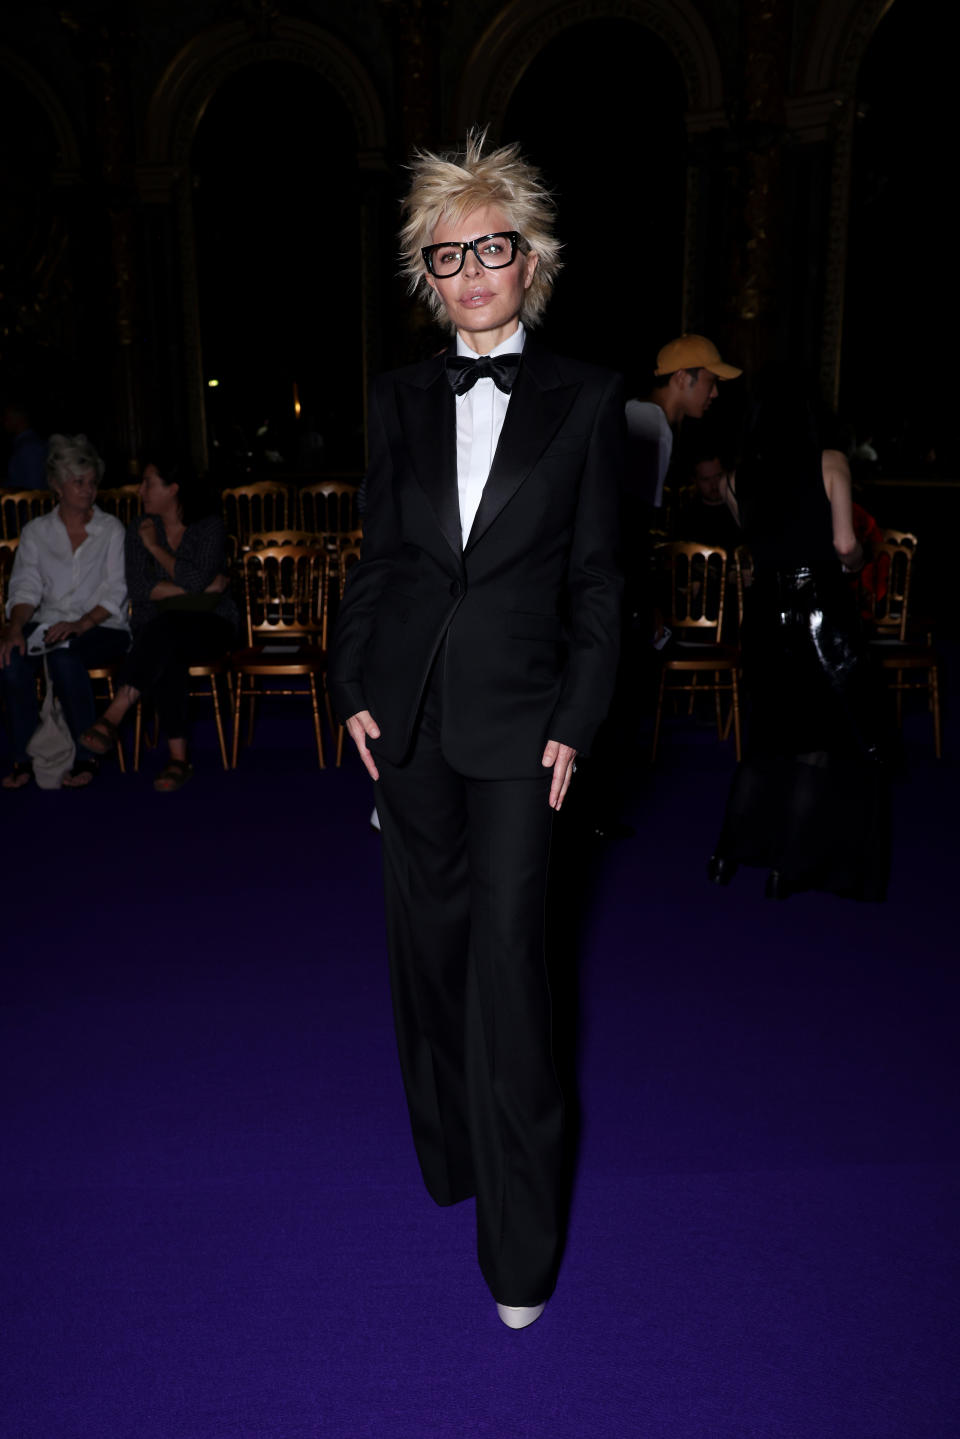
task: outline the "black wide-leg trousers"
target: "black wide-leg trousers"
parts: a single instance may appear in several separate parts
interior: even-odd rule
[[[411,754],[401,766],[378,760],[377,806],[382,827],[388,943],[398,1049],[417,1154],[427,1190],[441,1206],[475,1195],[480,1269],[496,1301],[511,1305],[534,1305],[548,1298],[555,1282],[564,1212],[563,1103],[552,1053],[550,1000],[544,952],[544,909],[553,811],[548,804],[551,771],[530,780],[475,780],[454,771],[441,753],[441,686],[436,673],[429,687]]]

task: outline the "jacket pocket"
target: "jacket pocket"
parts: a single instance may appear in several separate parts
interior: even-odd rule
[[[524,612],[509,612],[506,616],[506,633],[513,638],[540,640],[556,644],[561,643],[564,637],[563,626],[559,616]]]

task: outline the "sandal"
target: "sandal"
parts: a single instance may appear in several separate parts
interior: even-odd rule
[[[119,727],[105,717],[101,717],[82,733],[78,741],[79,745],[98,756],[103,756],[112,751],[118,742]]]
[[[191,763],[185,760],[171,759],[153,784],[154,789],[159,792],[172,792],[180,789],[193,775],[193,767]]]
[[[99,759],[89,759],[87,760],[78,760],[64,777],[62,781],[62,787],[71,788],[83,788],[89,785],[99,769]]]
[[[15,762],[11,771],[2,779],[2,788],[9,790],[17,790],[29,787],[34,781],[34,772],[32,760]]]

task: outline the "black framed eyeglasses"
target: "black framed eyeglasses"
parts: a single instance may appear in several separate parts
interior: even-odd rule
[[[480,264],[487,269],[506,268],[514,262],[518,248],[523,242],[519,231],[495,232],[466,241],[432,244],[422,248],[421,253],[428,272],[436,278],[449,278],[459,273],[463,267],[467,250],[472,250]]]

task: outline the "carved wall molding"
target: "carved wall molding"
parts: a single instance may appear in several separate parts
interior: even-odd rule
[[[853,94],[861,60],[868,44],[880,21],[893,4],[895,0],[820,0],[804,49],[803,57],[797,71],[797,95],[828,91],[838,91],[842,94]]]
[[[79,143],[75,131],[59,98],[51,86],[35,68],[8,47],[0,46],[0,71],[14,75],[42,108],[51,126],[59,151],[57,168],[52,175],[56,185],[69,185],[77,183],[81,177],[81,160]]]
[[[386,119],[376,86],[356,55],[331,33],[305,21],[280,16],[272,23],[269,35],[255,35],[244,21],[227,22],[199,32],[182,49],[165,70],[150,101],[145,129],[143,157],[144,187],[155,198],[165,175],[175,184],[176,173],[188,165],[194,134],[208,103],[225,80],[253,63],[284,61],[308,67],[323,78],[340,97],[351,116],[357,138],[359,167],[366,169],[382,167],[387,138]]]
[[[201,467],[208,461],[196,251],[192,197],[189,184],[191,152],[197,128],[210,101],[227,79],[254,64],[280,61],[305,66],[321,77],[342,100],[352,120],[357,142],[357,167],[372,176],[386,171],[387,122],[378,91],[358,57],[334,35],[306,21],[272,14],[262,27],[253,27],[241,19],[217,25],[197,33],[170,63],[159,82],[149,104],[137,181],[142,200],[152,205],[174,205],[180,258],[180,288],[187,404],[193,459]],[[359,304],[361,323],[366,324],[371,310],[367,297],[375,283],[372,258],[365,258]],[[368,235],[363,255],[370,257],[374,248]],[[364,335],[364,356],[369,352],[369,336]],[[366,374],[357,380],[366,390]]]
[[[474,123],[489,123],[494,138],[499,138],[510,97],[529,65],[552,39],[578,24],[599,19],[626,19],[636,22],[662,39],[677,61],[683,75],[688,95],[688,128],[694,133],[724,123],[722,72],[708,24],[689,0],[531,0],[510,0],[478,40],[467,63],[454,110],[455,133],[460,138]]]
[[[868,43],[895,0],[821,0],[807,42],[802,65],[798,71],[798,93],[789,106],[791,121],[799,121],[800,138],[832,140],[829,218],[824,265],[824,301],[821,340],[821,385],[824,396],[835,407],[839,399],[854,139],[854,110],[859,71]]]

